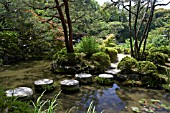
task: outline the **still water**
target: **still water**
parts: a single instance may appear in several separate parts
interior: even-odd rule
[[[97,112],[98,113],[99,113],[104,110],[104,113],[132,113],[131,107],[136,106],[136,107],[140,106],[138,102],[140,99],[144,98],[149,100],[150,99],[158,99],[162,101],[164,103],[170,106],[170,94],[167,93],[162,90],[158,90],[141,88],[133,87],[134,88],[125,87],[115,84],[111,86],[101,86],[95,83],[88,85],[81,85],[80,87],[80,91],[76,93],[72,94],[67,94],[61,93],[58,99],[59,104],[60,102],[60,107],[58,107],[58,112],[56,113],[63,113],[68,110],[74,107],[74,108],[71,113],[84,113],[86,112],[88,107],[93,100],[94,107],[95,105]],[[46,78],[53,79],[58,86],[57,87],[52,93],[49,93],[44,95],[44,99],[50,98],[48,99],[50,99],[54,97],[60,90],[59,82],[69,77],[66,76],[68,75],[55,75],[49,71],[50,69],[50,63],[52,62],[46,61],[31,61],[29,62],[22,62],[18,64],[12,65],[7,65],[0,68],[0,85],[4,87],[6,89],[15,88],[20,86],[24,86],[32,88],[34,88],[33,82],[36,80]],[[39,96],[40,95],[35,93],[35,98]]]

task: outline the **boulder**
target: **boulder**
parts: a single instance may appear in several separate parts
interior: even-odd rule
[[[82,84],[85,84],[92,83],[92,75],[91,74],[81,73],[80,74],[76,74],[75,76],[78,81]]]
[[[67,93],[71,93],[79,91],[79,81],[75,80],[64,80],[60,82],[61,87],[60,87],[63,92]]]
[[[46,92],[49,92],[53,90],[54,88],[54,84],[53,86],[54,81],[49,79],[42,79],[34,81],[34,85],[35,91],[41,93],[46,90]]]
[[[25,87],[19,87],[17,88],[8,90],[5,92],[7,97],[14,97],[12,96],[17,97],[20,99],[27,100],[34,98],[33,97],[33,90],[31,88]]]

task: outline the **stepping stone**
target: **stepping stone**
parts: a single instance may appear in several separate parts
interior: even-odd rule
[[[85,84],[92,83],[92,75],[91,74],[81,73],[80,74],[76,74],[75,76],[78,81],[82,84]]]
[[[60,82],[61,87],[60,87],[63,92],[67,93],[71,93],[79,91],[79,81],[75,80],[64,80]]]
[[[115,82],[113,81],[114,79],[113,80],[114,76],[110,74],[99,74],[99,76],[95,78],[97,83],[104,85],[111,85]]]
[[[41,80],[34,81],[34,85],[35,91],[41,93],[46,90],[46,92],[52,91],[54,88],[54,84],[53,86],[54,81],[49,79],[39,79]]]
[[[107,69],[109,70],[105,71],[106,74],[110,74],[115,75],[119,74],[121,71],[122,70],[114,69]]]
[[[111,63],[110,69],[116,69],[117,68],[117,64],[115,63]]]
[[[12,96],[17,97],[20,99],[26,100],[31,99],[32,99],[33,95],[33,90],[31,88],[25,87],[19,87],[17,88],[8,90],[5,92],[7,97],[14,97]]]

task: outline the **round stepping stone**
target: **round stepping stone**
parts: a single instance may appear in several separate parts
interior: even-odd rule
[[[8,90],[5,92],[7,97],[14,97],[12,96],[20,98],[21,99],[27,100],[32,98],[33,96],[33,90],[31,88],[25,87],[19,87],[17,88]]]
[[[34,85],[35,89],[36,92],[40,92],[41,93],[46,90],[46,92],[52,91],[54,88],[54,84],[53,86],[54,81],[49,79],[39,79],[41,80],[34,81]]]
[[[62,91],[68,93],[72,93],[78,91],[79,91],[79,81],[75,80],[64,80],[60,82],[61,88]]]
[[[82,84],[85,84],[92,83],[92,75],[91,74],[79,73],[81,74],[76,74],[75,76],[78,81]]]
[[[96,78],[96,82],[103,85],[112,85],[113,84],[113,80],[114,76],[110,74],[99,74],[98,78],[97,76]]]

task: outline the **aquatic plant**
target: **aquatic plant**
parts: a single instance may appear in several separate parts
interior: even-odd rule
[[[137,113],[141,113],[145,112],[146,113],[154,113],[161,110],[161,111],[170,112],[170,106],[168,106],[161,102],[160,100],[152,99],[150,101],[146,99],[142,99],[138,101],[141,106],[142,107],[131,107],[133,112]]]

